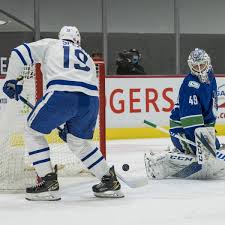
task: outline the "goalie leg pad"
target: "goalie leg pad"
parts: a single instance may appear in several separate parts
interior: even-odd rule
[[[164,152],[159,154],[155,154],[152,152],[145,154],[144,158],[146,170],[147,175],[149,179],[162,179],[175,175],[179,172],[183,170],[184,168],[188,167],[194,163],[196,163],[196,157],[191,155],[187,155],[182,153],[172,152]],[[197,171],[193,170],[192,166],[190,170],[189,168],[186,172],[182,173],[182,177],[187,177],[191,175]]]
[[[145,162],[146,172],[149,179],[164,179],[168,177],[182,178],[195,179],[212,179],[220,175],[223,170],[225,170],[225,164],[224,160],[220,160],[213,158],[210,160],[204,160],[204,164],[199,164],[196,156],[170,152],[163,153],[157,154],[151,153],[145,154]],[[225,157],[225,153],[221,151],[220,155]]]
[[[75,153],[78,158],[80,158],[83,163],[97,178],[101,180],[102,177],[109,172],[109,168],[106,162],[106,161],[98,147],[97,147],[93,144],[91,140],[82,139],[75,136],[69,133],[67,136],[67,142],[69,147],[71,151]]]
[[[211,127],[204,127],[202,128],[198,128],[195,130],[196,146],[196,152],[197,156],[182,154],[171,152],[166,152],[158,154],[150,153],[145,155],[145,161],[146,171],[149,178],[163,179],[169,176],[177,177],[182,178],[207,179],[214,178],[216,174],[225,169],[224,157],[222,151],[220,155],[217,150],[216,153],[216,143],[217,143],[215,135],[215,129]]]
[[[196,153],[199,164],[203,164],[205,160],[206,161],[216,158],[216,144],[215,129],[212,127],[204,127],[200,128],[197,128],[195,131],[196,152]]]
[[[219,142],[215,135],[215,129],[212,127],[203,127],[201,128],[197,128],[195,131],[196,148],[197,150],[196,152],[198,160],[199,163],[202,164],[202,170],[199,174],[199,175],[203,180],[203,178],[208,179],[214,178],[215,176],[219,175],[221,171],[225,169],[225,162],[220,160],[222,155],[225,153],[222,151],[220,152],[216,150],[218,148]]]

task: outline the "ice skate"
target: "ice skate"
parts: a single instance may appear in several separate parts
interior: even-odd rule
[[[96,197],[111,198],[120,198],[124,197],[124,195],[121,191],[121,186],[118,180],[117,179],[114,168],[114,166],[112,166],[109,171],[109,174],[104,175],[102,178],[100,183],[96,185],[93,186],[92,189]]]
[[[29,186],[26,190],[26,198],[27,200],[36,201],[56,201],[61,199],[60,195],[59,194],[59,184],[57,178],[57,174],[56,172],[52,172],[41,178],[41,180],[37,185],[30,187]]]

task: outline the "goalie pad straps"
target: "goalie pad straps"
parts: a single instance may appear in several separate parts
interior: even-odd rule
[[[199,164],[201,165],[205,163],[203,162],[206,161],[217,158],[216,157],[216,146],[215,129],[212,127],[200,127],[202,128],[197,128],[195,131],[196,152],[197,159]]]

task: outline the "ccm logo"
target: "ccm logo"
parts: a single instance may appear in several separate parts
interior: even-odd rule
[[[202,143],[197,140],[197,144],[196,149],[197,151],[196,152],[198,159],[198,163],[201,164],[202,164],[203,160],[202,151],[201,144]]]
[[[191,161],[194,159],[191,157],[187,157],[181,156],[171,155],[170,157],[171,159],[175,159],[185,161]]]

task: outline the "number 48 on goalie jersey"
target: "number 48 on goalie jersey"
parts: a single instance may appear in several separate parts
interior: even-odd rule
[[[178,102],[175,106],[171,113],[170,120],[170,130],[174,133],[179,133],[184,135],[190,140],[195,142],[195,136],[194,132],[196,128],[206,126],[214,126],[216,121],[217,111],[218,107],[217,104],[217,85],[216,80],[211,70],[208,75],[209,77],[209,83],[201,83],[196,76],[192,75],[191,73],[187,75],[183,81],[179,91]],[[190,145],[189,147],[195,152],[195,148]],[[173,143],[176,139],[172,139]]]

